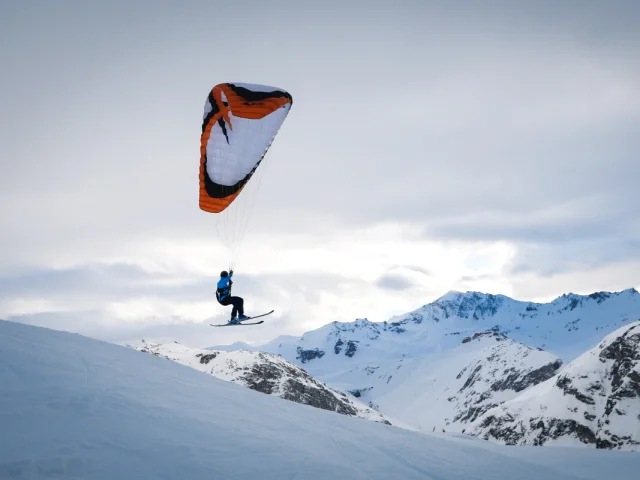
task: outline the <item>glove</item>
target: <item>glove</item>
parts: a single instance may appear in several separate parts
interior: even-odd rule
[[[233,275],[233,271],[234,270],[230,269],[229,274],[231,277]]]

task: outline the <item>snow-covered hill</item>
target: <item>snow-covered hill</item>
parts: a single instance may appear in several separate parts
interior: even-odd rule
[[[550,478],[561,480],[600,480],[604,474],[611,480],[634,478],[640,468],[640,456],[628,452],[511,448],[471,438],[419,433],[306,406],[261,393],[196,371],[192,368],[128,348],[72,334],[0,320],[0,478],[114,480],[157,478],[198,480],[247,478],[312,480],[332,478],[367,479],[494,479],[527,480]]]
[[[364,405],[348,393],[338,392],[317,381],[302,369],[288,362],[281,357],[261,352],[254,352],[246,350],[228,351],[199,350],[190,348],[178,343],[158,344],[149,343],[143,340],[140,344],[134,347],[138,350],[174,361],[227,381],[235,382],[257,391],[276,396],[299,403],[343,414],[390,424],[392,423],[378,412]]]
[[[588,351],[572,362],[559,374],[529,390],[520,396],[486,413],[473,433],[482,437],[510,444],[587,444],[602,448],[640,450],[640,320],[620,328],[606,336],[598,346]]]

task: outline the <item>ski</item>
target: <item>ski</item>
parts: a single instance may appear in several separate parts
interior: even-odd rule
[[[272,310],[266,313],[250,317],[248,317],[242,320],[239,320],[239,322],[243,322],[249,320],[261,317],[266,316],[274,312],[274,310]]]
[[[211,326],[216,327],[236,326],[243,326],[256,325],[264,323],[263,319],[261,321],[249,323],[239,323],[233,324],[229,323],[223,324],[210,324]]]
[[[257,322],[247,323],[242,323],[256,318],[263,317],[269,315],[275,311],[273,310],[272,310],[266,313],[246,318],[242,320],[239,320],[238,323],[232,324],[233,323],[219,324],[211,324],[209,325],[216,327],[231,326],[252,325],[262,324],[265,321],[263,320]]]

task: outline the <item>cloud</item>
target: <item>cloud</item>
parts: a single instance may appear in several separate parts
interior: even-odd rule
[[[0,134],[0,226],[0,314],[49,325],[67,325],[105,337],[122,339],[147,333],[198,338],[234,338],[238,330],[211,333],[207,321],[227,315],[212,299],[218,272],[229,264],[223,217],[203,213],[197,206],[200,124],[205,95],[215,83],[242,79],[281,86],[293,94],[294,106],[259,170],[262,180],[238,260],[239,288],[253,310],[276,308],[276,314],[263,327],[243,333],[249,341],[281,333],[300,333],[325,322],[363,316],[384,320],[455,288],[536,296],[573,290],[574,284],[595,290],[625,282],[637,285],[640,229],[636,179],[640,177],[640,84],[638,2],[583,2],[579,9],[554,2],[485,2],[482,7],[408,1],[364,10],[351,4],[331,0],[311,5],[287,2],[277,11],[260,2],[249,4],[184,5],[153,9],[116,0],[107,7],[77,2],[54,7],[46,2],[6,6],[0,18],[0,61],[7,72],[0,81],[5,127]],[[218,47],[231,39],[235,51],[283,52],[287,55],[224,56],[222,71]],[[244,19],[242,36],[229,21],[211,28],[211,18]],[[594,272],[617,275],[617,282]]]
[[[251,268],[241,268],[236,274],[233,293],[244,297],[247,314],[276,309],[275,313],[260,329],[241,334],[248,341],[266,341],[281,334],[299,335],[326,323],[364,317],[379,321],[420,306],[425,298],[440,294],[442,275],[460,275],[504,261],[510,256],[499,248],[488,247],[479,258],[473,248],[464,253],[466,259],[456,266],[457,254],[449,254],[439,246],[396,238],[402,232],[381,229],[373,236],[367,231],[337,239],[321,248],[309,247],[304,239],[294,248],[279,251],[268,244],[263,244],[264,251],[271,254],[265,259],[259,249],[247,261]],[[213,294],[219,271],[203,268],[191,259],[201,259],[200,249],[208,246],[192,244],[182,249],[180,241],[175,245],[166,244],[161,250],[147,249],[147,256],[123,262],[78,264],[68,268],[31,270],[0,277],[0,317],[52,327],[72,328],[81,333],[105,339],[132,341],[132,335],[167,335],[185,325],[185,332],[174,339],[204,342],[210,328],[207,324],[225,322],[231,310],[216,304]],[[375,281],[391,273],[413,283],[407,291],[389,290],[387,284]],[[389,241],[399,242],[401,254],[387,255],[386,248]],[[231,338],[239,332],[225,331],[215,333],[217,339]],[[415,261],[417,252],[426,255],[424,265]]]
[[[384,273],[377,279],[376,286],[383,289],[402,291],[418,290],[423,286],[429,283],[432,276],[427,269],[420,266],[410,265],[397,265]]]
[[[381,288],[393,290],[406,290],[410,288],[415,284],[409,279],[397,274],[386,274],[381,276],[375,284]]]
[[[359,44],[329,55],[316,43],[323,25],[291,26],[300,45],[287,51],[314,75],[276,77],[295,94],[295,105],[265,161],[266,175],[252,225],[255,232],[316,230],[332,223],[340,227],[399,219],[428,224],[443,216],[460,218],[488,208],[497,212],[526,215],[533,206],[544,207],[572,200],[576,194],[619,191],[632,199],[638,137],[640,67],[630,61],[634,52],[614,28],[628,26],[628,15],[583,6],[579,16],[557,7],[500,6],[499,21],[478,8],[460,12],[414,4],[368,16],[371,26],[358,22]],[[130,8],[122,18],[127,34],[118,36],[118,54],[109,49],[110,26],[77,21],[92,13],[85,7],[61,22],[75,27],[80,38],[95,38],[107,63],[94,65],[98,72],[108,68],[128,75],[97,75],[84,79],[83,90],[68,88],[42,100],[47,112],[68,112],[68,116],[45,118],[72,136],[43,131],[39,141],[50,146],[43,155],[36,148],[23,150],[18,158],[42,158],[38,169],[21,160],[5,164],[7,184],[2,199],[16,207],[2,217],[15,236],[14,247],[35,236],[63,245],[70,239],[89,249],[93,240],[118,240],[126,230],[128,238],[170,234],[175,231],[202,232],[213,221],[198,211],[192,177],[197,169],[199,122],[205,93],[197,94],[190,80],[206,78],[198,53],[206,28],[201,33],[185,19],[207,18],[203,11],[187,8],[183,17],[154,11],[149,44],[134,42],[141,12]],[[43,36],[31,41],[50,48],[74,45],[81,61],[96,62],[77,41],[56,30],[53,39],[44,35],[50,27],[42,15],[32,20],[43,23]],[[348,20],[355,12],[345,6],[338,33],[355,27]],[[169,58],[155,54],[154,45],[159,40],[172,45]],[[93,131],[103,132],[103,148],[93,150],[88,139]],[[272,43],[290,42],[294,33],[273,31]],[[465,43],[440,41],[436,50],[430,40],[456,37],[462,32]],[[605,18],[610,26],[593,49],[593,37],[602,26]],[[567,30],[575,34],[574,40],[539,33]],[[382,50],[374,49],[381,33],[374,28],[385,27]],[[175,29],[157,29],[162,19],[170,20]],[[21,104],[14,105],[16,116],[29,118]],[[318,22],[330,12],[316,6]],[[36,191],[22,188],[31,181],[40,184]],[[557,24],[541,20],[552,11]],[[265,75],[274,75],[268,65],[259,64]],[[353,65],[351,55],[362,55],[358,66]],[[383,69],[380,64],[392,64],[395,57],[396,69]],[[376,63],[368,57],[373,49],[379,53]],[[22,56],[27,65],[42,59]],[[164,115],[156,115],[161,97]],[[191,174],[184,160],[174,161],[191,157]],[[166,71],[169,64],[184,75]],[[242,73],[233,62],[228,71]],[[382,96],[390,96],[381,112]],[[79,103],[70,112],[68,100]],[[90,101],[100,91],[100,103]],[[339,82],[331,71],[341,71]],[[307,52],[326,53],[319,58]],[[638,36],[627,27],[627,36]]]
[[[515,274],[535,272],[539,276],[545,278],[560,274],[575,272],[586,271],[625,263],[632,264],[640,261],[640,241],[613,237],[594,240],[590,239],[578,240],[568,243],[553,246],[542,244],[523,245],[519,248],[519,252],[509,269]]]
[[[231,308],[218,305],[214,298],[215,284],[218,278],[180,272],[149,272],[142,267],[130,264],[111,264],[107,265],[87,265],[66,269],[31,271],[17,276],[0,278],[0,318],[49,327],[53,326],[120,343],[134,341],[136,336],[167,338],[175,334],[175,340],[196,341],[202,345],[210,344],[206,338],[214,333],[208,323],[225,323]],[[363,287],[364,282],[338,275],[300,272],[295,274],[275,273],[258,275],[240,274],[236,276],[233,294],[244,297],[247,313],[260,313],[273,309],[277,309],[264,328],[249,333],[247,339],[266,341],[284,331],[301,334],[306,326],[312,327],[318,319],[311,313],[316,309],[329,315],[336,309],[346,315],[352,307],[345,308],[336,297],[340,291]],[[216,331],[215,338],[233,338],[234,331]],[[337,315],[329,321],[342,317]]]

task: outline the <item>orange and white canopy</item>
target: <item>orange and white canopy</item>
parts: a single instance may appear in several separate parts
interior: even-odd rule
[[[205,104],[201,140],[199,207],[206,212],[217,213],[224,211],[239,195],[258,167],[290,110],[292,103],[292,97],[288,92],[274,87],[242,83],[224,83],[215,86],[209,94]]]

